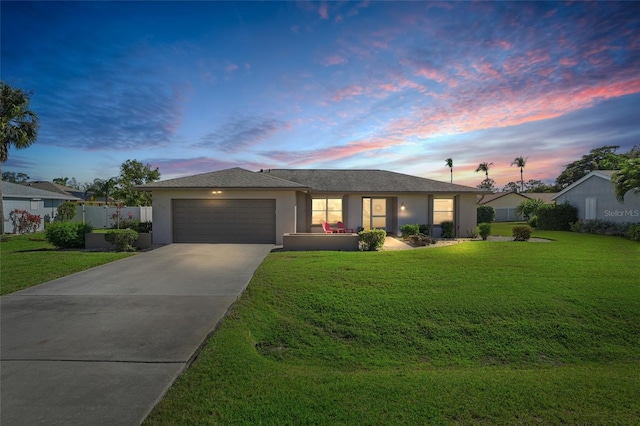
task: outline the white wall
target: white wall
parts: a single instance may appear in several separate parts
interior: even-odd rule
[[[212,194],[210,190],[155,190],[153,194],[153,244],[168,244],[173,242],[173,236],[172,199],[276,199],[276,244],[283,244],[283,233],[295,233],[295,221],[296,191],[224,191],[220,194]]]

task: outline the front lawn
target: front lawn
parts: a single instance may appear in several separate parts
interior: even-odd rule
[[[59,250],[46,241],[42,232],[32,234],[13,236],[7,235],[0,243],[0,295],[5,295],[29,287],[132,255],[129,253],[103,252],[90,252],[79,250]]]
[[[640,288],[638,277],[639,244],[620,238],[558,232],[534,232],[533,236],[553,239],[551,243],[474,241],[440,248],[365,253],[305,252],[272,252],[256,272],[251,284],[189,369],[181,376],[145,422],[149,424],[263,424],[268,425],[323,424],[637,424],[640,408]],[[510,223],[498,231],[510,236]]]

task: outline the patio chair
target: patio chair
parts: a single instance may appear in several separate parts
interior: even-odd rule
[[[337,233],[352,233],[354,232],[353,229],[349,229],[345,228],[344,223],[340,221],[338,221],[336,227],[337,225]]]
[[[324,232],[330,234],[335,232],[332,230],[327,222],[323,222],[322,225],[322,229],[323,227]]]

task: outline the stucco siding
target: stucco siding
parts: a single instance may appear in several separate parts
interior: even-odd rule
[[[399,195],[397,200],[398,218],[398,229],[394,231],[398,234],[400,233],[399,229],[402,225],[411,224],[428,224],[429,198],[426,194],[417,195],[411,194]],[[404,202],[404,210],[401,208]]]
[[[475,194],[471,194],[467,195],[458,195],[456,199],[455,207],[456,237],[467,237],[469,230],[473,230],[477,225],[477,198]]]
[[[276,199],[276,244],[282,244],[283,233],[295,233],[296,191],[224,191],[220,194],[213,194],[207,190],[158,190],[153,192],[153,244],[168,244],[173,242],[173,231],[172,200],[177,199]]]
[[[494,207],[495,209],[500,208],[514,208],[527,199],[522,196],[512,193],[501,197],[500,197],[486,203],[484,204]]]

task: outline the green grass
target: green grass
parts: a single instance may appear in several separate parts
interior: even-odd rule
[[[620,238],[557,232],[534,232],[533,236],[553,239],[551,243],[475,241],[446,247],[421,250],[370,253],[292,252],[271,253],[256,272],[251,284],[189,369],[180,377],[147,420],[145,424],[255,424],[278,425],[301,424],[633,424],[638,422],[640,405],[640,285],[638,281],[639,244]],[[492,234],[510,235],[512,224],[495,224]]]
[[[79,250],[58,250],[45,240],[43,232],[33,234],[14,236],[5,236],[0,243],[0,295],[5,295],[29,287],[122,258],[132,255],[128,253],[104,252],[90,252]]]

